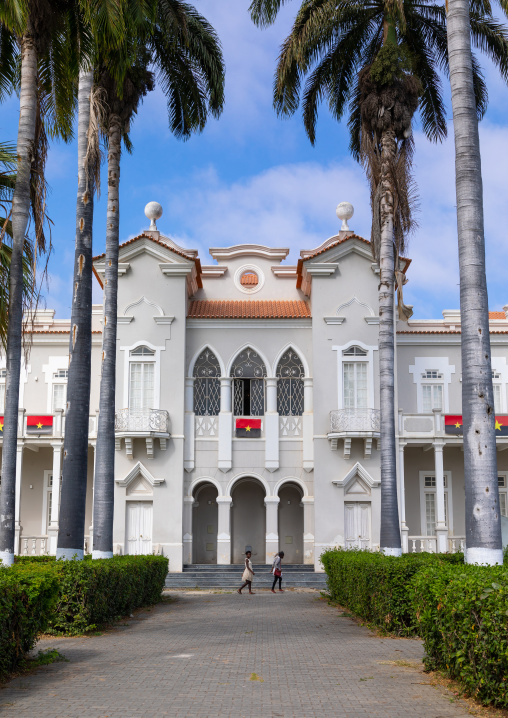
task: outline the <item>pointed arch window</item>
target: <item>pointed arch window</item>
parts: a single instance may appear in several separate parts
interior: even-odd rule
[[[194,411],[197,416],[217,416],[220,411],[220,378],[221,374],[220,365],[217,358],[213,352],[207,347],[199,356],[195,363],[193,372],[194,380]]]
[[[264,379],[267,375],[266,368],[262,359],[256,351],[249,347],[240,352],[234,361],[231,370],[231,375],[234,379],[233,384],[234,414],[238,416],[263,416],[265,409],[265,383]]]
[[[280,360],[277,367],[276,375],[278,379],[277,384],[277,410],[280,416],[302,416],[304,405],[304,384],[303,379],[305,375],[303,364],[300,358],[293,349],[288,349],[283,355]]]

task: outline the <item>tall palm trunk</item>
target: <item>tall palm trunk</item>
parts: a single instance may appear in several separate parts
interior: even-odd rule
[[[110,558],[113,554],[114,471],[115,467],[115,412],[117,313],[119,234],[119,193],[121,146],[121,123],[118,115],[111,115],[108,131],[109,148],[108,155],[108,195],[106,245],[106,262],[104,296],[104,314],[102,368],[100,392],[100,408],[97,439],[93,518],[94,529],[93,538],[93,558]]]
[[[383,132],[381,143],[381,238],[379,256],[380,272],[379,295],[379,318],[380,411],[381,497],[381,523],[380,546],[383,554],[401,556],[401,542],[398,511],[397,492],[395,430],[394,353],[394,265],[395,258],[394,245],[394,200],[390,177],[390,169],[394,163],[397,148],[395,134],[392,130]]]
[[[469,6],[469,0],[448,0],[447,31],[455,143],[456,188],[460,283],[462,374],[462,407],[464,434],[464,471],[466,506],[466,562],[490,565],[503,562],[499,504],[490,343],[488,313],[488,298],[486,281],[482,178],[478,126],[473,82]]]
[[[90,399],[92,281],[92,236],[93,214],[93,175],[86,163],[90,117],[90,104],[94,73],[81,71],[79,79],[78,102],[79,115],[78,122],[78,186],[76,216],[75,258],[73,280],[73,292],[67,397],[62,484],[57,552],[57,558],[70,559],[74,558],[83,559],[88,458],[89,409]]]
[[[10,566],[14,562],[15,542],[15,510],[17,442],[19,391],[22,349],[23,246],[29,217],[30,203],[31,159],[35,137],[37,109],[37,71],[38,57],[35,40],[30,32],[23,36],[21,43],[21,63],[20,112],[17,143],[17,175],[12,207],[12,219],[13,241],[9,280],[9,310],[7,336],[6,369],[6,387],[1,477],[2,475],[2,489],[0,493],[0,560],[3,565]]]

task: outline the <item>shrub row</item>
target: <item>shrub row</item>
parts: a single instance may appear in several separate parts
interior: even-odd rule
[[[425,566],[443,562],[463,565],[463,554],[449,554],[439,555],[426,553],[414,554],[405,554],[400,558],[386,557],[381,554],[362,551],[334,549],[327,551],[320,557],[328,577],[328,586],[332,599],[349,608],[352,612],[369,622],[397,635],[410,635],[418,632],[412,607],[408,586],[413,576]]]
[[[321,558],[328,576],[328,583],[331,597],[368,622],[399,635],[419,635],[423,640],[426,653],[425,665],[428,670],[439,669],[460,682],[469,693],[485,704],[508,708],[508,568],[502,567],[464,566],[462,554],[449,555],[413,554],[397,558],[361,551],[329,550]]]
[[[46,629],[58,596],[58,577],[54,571],[49,571],[43,566],[24,566],[14,569],[0,568],[0,680],[12,672],[26,653],[34,647],[38,634]]]
[[[25,653],[34,646],[39,633],[43,631],[73,635],[89,631],[129,613],[135,608],[154,604],[160,600],[168,568],[168,560],[160,556],[123,556],[106,560],[60,561],[30,561],[27,556],[10,568],[0,568],[0,678],[13,671]]]

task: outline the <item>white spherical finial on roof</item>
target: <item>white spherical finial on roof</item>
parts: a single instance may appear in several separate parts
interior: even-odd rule
[[[336,210],[336,214],[338,218],[342,221],[341,231],[350,231],[348,224],[348,220],[352,218],[354,214],[354,208],[352,204],[348,202],[342,202],[338,204]]]
[[[151,220],[150,226],[149,230],[155,231],[157,230],[156,221],[158,219],[162,216],[163,212],[162,206],[158,202],[152,201],[147,204],[144,211],[147,218]]]

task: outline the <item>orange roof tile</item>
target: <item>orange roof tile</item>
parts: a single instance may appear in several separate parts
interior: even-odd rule
[[[370,241],[366,240],[366,239],[355,234],[351,234],[346,237],[337,239],[339,240],[330,244],[324,248],[304,257],[302,261],[306,261],[315,257],[327,251],[332,248],[337,246],[351,239],[356,239],[370,245]]]
[[[253,318],[257,319],[302,318],[311,318],[310,308],[307,302],[300,300],[260,300],[256,301],[250,300],[196,300],[189,303],[188,318],[226,318],[234,319]]]
[[[248,273],[243,274],[240,279],[240,282],[242,286],[256,286],[259,282],[258,278],[256,274],[251,272],[246,272]]]
[[[489,311],[489,319],[499,319],[503,320],[506,319],[506,315],[504,311]]]
[[[160,240],[155,238],[148,234],[142,233],[128,240],[119,246],[120,249],[140,239],[145,238],[150,240],[189,260],[196,261],[194,257],[192,257],[185,253],[175,248]],[[93,257],[93,261],[106,257],[105,253]]]

